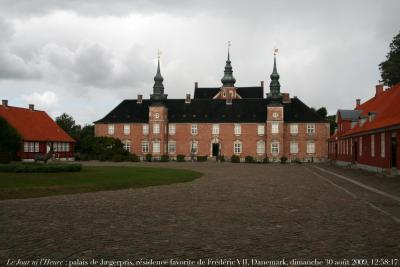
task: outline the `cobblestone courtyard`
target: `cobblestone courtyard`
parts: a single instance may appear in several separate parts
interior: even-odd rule
[[[301,259],[320,258],[343,258],[400,257],[400,178],[386,178],[360,171],[341,169],[327,165],[236,164],[207,162],[203,163],[140,163],[136,165],[172,167],[193,169],[204,173],[203,177],[188,183],[124,190],[17,200],[0,201],[0,260],[3,265],[8,258],[36,259],[46,257],[54,259],[99,258],[117,259],[136,258],[168,259],[173,258],[189,259],[206,258],[260,258],[264,259],[293,258]],[[345,180],[326,171],[335,173],[370,186],[373,190]]]

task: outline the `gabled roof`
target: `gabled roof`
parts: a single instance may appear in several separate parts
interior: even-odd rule
[[[170,99],[163,101],[168,110],[168,118],[169,122],[186,122],[190,123],[213,122],[217,123],[232,122],[242,123],[257,122],[264,123],[267,119],[267,106],[271,100],[262,98],[233,99],[231,105],[226,105],[226,100],[212,99],[192,99],[190,103],[185,103],[185,99]],[[124,100],[108,114],[103,118],[94,123],[148,123],[149,107],[153,102],[150,100],[145,100],[139,105],[136,100]],[[287,122],[327,122],[297,98],[292,98],[290,103],[284,103],[284,120]]]
[[[24,108],[6,106],[0,105],[0,117],[3,117],[9,124],[15,128],[24,140],[29,141],[48,141],[71,142],[76,142],[69,135],[50,118],[46,112],[42,111],[32,110]]]
[[[264,88],[260,86],[256,86],[258,87],[237,87],[236,92],[243,98],[263,98],[264,94]],[[195,88],[194,94],[194,98],[203,99],[212,99],[221,89],[220,87],[216,88],[201,88],[197,87],[199,88]]]
[[[394,86],[375,96],[364,103],[360,105],[355,109],[360,112],[361,112],[360,117],[367,117],[371,113],[375,114],[371,121],[367,119],[362,125],[356,124],[353,129],[351,129],[343,134],[346,136],[360,133],[369,131],[378,130],[384,128],[400,125],[400,83]]]

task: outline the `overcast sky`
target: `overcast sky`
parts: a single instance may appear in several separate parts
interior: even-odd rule
[[[278,61],[278,71],[281,76],[281,90],[297,96],[310,106],[317,107],[325,106],[331,114],[338,108],[353,108],[356,98],[367,99],[372,96],[380,77],[378,64],[385,60],[391,40],[400,30],[400,0],[352,1],[244,1],[186,0],[182,1],[122,0],[64,0],[0,0],[0,98],[9,100],[9,104],[15,106],[26,106],[31,103],[46,111],[53,117],[65,112],[71,115],[81,124],[91,123],[101,118],[124,99],[136,98],[141,93],[146,99],[151,94],[156,67],[157,49],[162,50],[161,67],[165,89],[169,98],[184,98],[186,93],[193,93],[195,80],[201,86],[220,87],[226,58],[228,40],[232,41],[231,52],[232,65],[237,86],[256,86],[264,79],[268,91],[269,78],[273,65],[273,47],[279,48]]]

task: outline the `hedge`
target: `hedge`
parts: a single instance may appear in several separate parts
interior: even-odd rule
[[[231,158],[231,162],[234,163],[240,163],[240,157],[236,155],[232,155]]]
[[[12,163],[10,164],[0,164],[0,172],[4,172],[27,173],[45,173],[66,172],[78,172],[82,170],[82,165],[80,164],[47,164],[25,163]]]
[[[176,158],[177,162],[184,162],[185,160],[185,155],[180,154],[176,156],[178,157]]]

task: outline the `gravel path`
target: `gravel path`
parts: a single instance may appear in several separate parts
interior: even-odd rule
[[[8,259],[33,259],[40,258],[63,259],[88,259],[92,258],[115,259],[151,259],[246,258],[275,259],[284,258],[310,259],[317,258],[364,258],[379,257],[400,258],[400,225],[387,216],[370,207],[361,199],[354,198],[315,175],[307,169],[316,170],[312,165],[252,164],[208,163],[154,163],[150,164],[140,163],[135,165],[174,167],[192,169],[205,173],[203,177],[188,183],[123,190],[18,200],[0,201],[0,264],[4,264]],[[372,192],[363,192],[363,197],[381,198]]]

